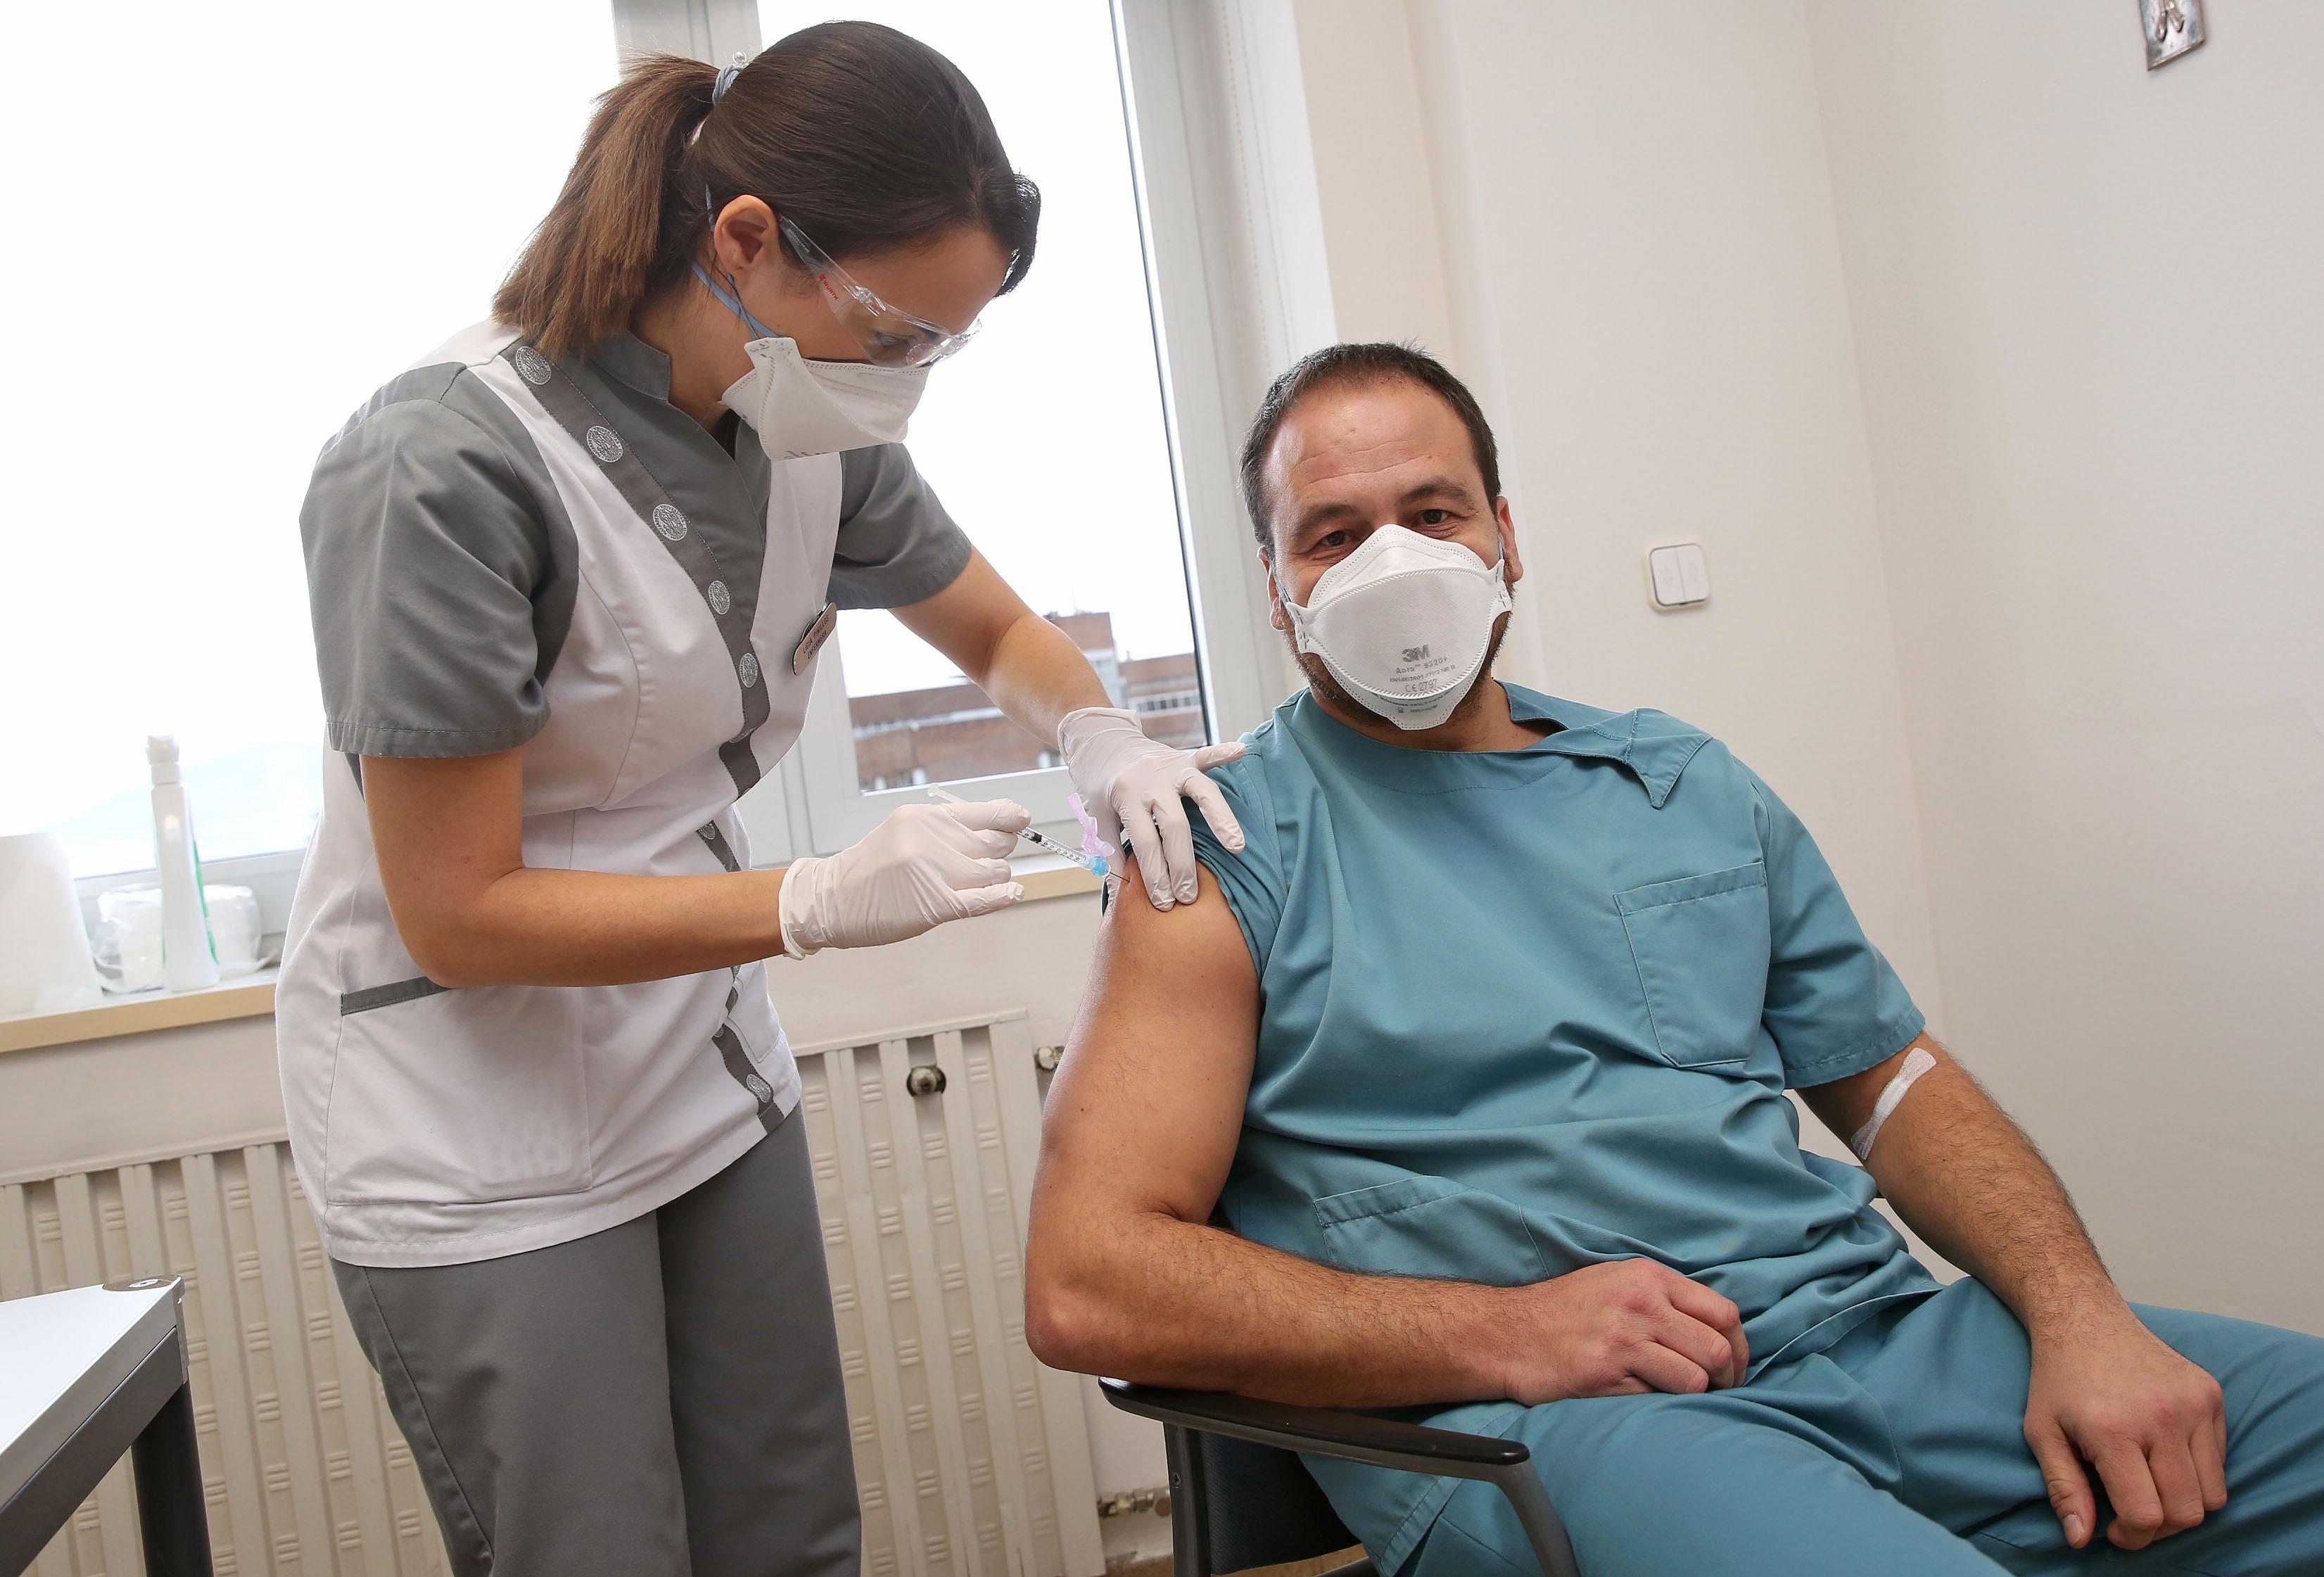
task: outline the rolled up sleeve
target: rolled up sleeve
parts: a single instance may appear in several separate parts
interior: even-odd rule
[[[1285,886],[1277,830],[1263,773],[1249,757],[1208,770],[1245,833],[1245,847],[1238,852],[1224,848],[1198,808],[1189,806],[1189,821],[1197,861],[1211,872],[1241,930],[1256,971],[1263,980],[1283,911]],[[1132,895],[1143,902],[1142,891]]]

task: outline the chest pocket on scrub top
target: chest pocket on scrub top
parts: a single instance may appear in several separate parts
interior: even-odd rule
[[[1752,1053],[1764,1004],[1771,938],[1764,865],[1756,862],[1731,869],[1642,886],[1613,895],[1633,955],[1656,1046],[1662,1057],[1677,1067],[1704,1068],[1743,1063]]]

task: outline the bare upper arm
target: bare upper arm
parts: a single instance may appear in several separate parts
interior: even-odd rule
[[[1044,1237],[1101,1231],[1106,1219],[1154,1211],[1199,1223],[1211,1214],[1236,1150],[1251,1072],[1259,1016],[1256,969],[1228,904],[1209,871],[1201,871],[1199,900],[1161,912],[1142,899],[1141,880],[1132,869],[1101,931],[1092,981],[1047,1098],[1032,1224],[1038,1256]]]
[[[362,757],[364,796],[385,895],[399,931],[424,971],[434,945],[465,908],[495,881],[522,866],[522,755],[514,750],[477,756],[439,759]]]
[[[980,552],[973,551],[965,567],[945,588],[922,601],[890,610],[899,622],[948,659],[973,680],[989,672],[993,652],[1009,629],[1031,611]]]

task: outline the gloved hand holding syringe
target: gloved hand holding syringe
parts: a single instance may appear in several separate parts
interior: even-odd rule
[[[1107,860],[1070,846],[1028,825],[1015,835],[1042,852],[1064,858],[1096,875],[1111,893],[1120,879],[1119,874],[1111,870]],[[935,799],[956,806],[966,802],[941,787],[932,786],[927,790]]]

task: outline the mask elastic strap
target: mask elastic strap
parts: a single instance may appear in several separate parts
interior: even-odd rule
[[[696,260],[688,263],[696,278],[715,298],[744,322],[757,338],[769,339],[783,337],[775,329],[757,319],[740,300],[739,294],[719,285]]]
[[[1514,613],[1514,590],[1508,579],[1506,533],[1497,521],[1496,530],[1497,557],[1490,569],[1497,585],[1497,600],[1499,605],[1496,611],[1496,616],[1502,612]]]
[[[1295,650],[1304,653],[1311,650],[1306,622],[1307,609],[1293,599],[1281,579],[1278,567],[1270,556],[1268,563],[1268,575],[1276,591],[1277,599],[1286,611],[1286,617],[1290,622]]]

